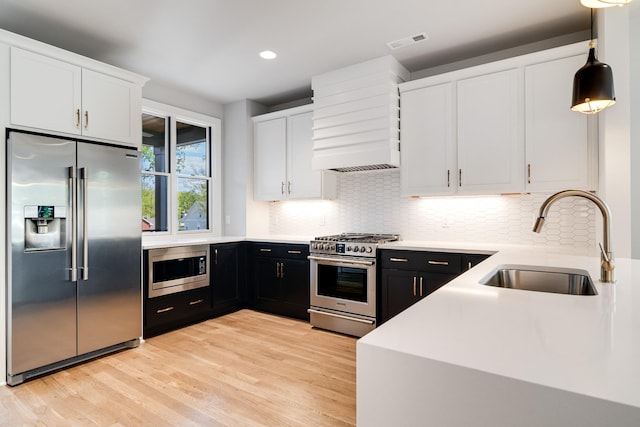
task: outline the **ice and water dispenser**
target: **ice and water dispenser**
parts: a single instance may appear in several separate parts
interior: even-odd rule
[[[25,251],[34,251],[66,249],[66,224],[67,210],[66,206],[54,206],[30,205],[24,207],[25,235]]]

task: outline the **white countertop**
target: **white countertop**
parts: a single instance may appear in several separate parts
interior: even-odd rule
[[[164,236],[148,238],[143,238],[142,245],[142,249],[152,249],[179,246],[183,246],[203,244],[211,244],[237,242],[245,241],[260,242],[282,243],[293,244],[308,244],[313,238],[308,236],[286,235],[276,235],[254,236],[242,237],[244,236],[201,236],[194,235],[190,236],[182,236],[178,238],[170,236]]]
[[[558,250],[501,247],[496,254],[360,339],[359,344],[370,345],[559,389],[630,405],[640,408],[640,288],[635,291],[633,285],[640,286],[640,261],[619,258],[616,263],[617,282],[613,285],[600,283],[599,256],[569,255]],[[500,264],[520,264],[586,269],[590,274],[599,293],[595,296],[576,296],[490,287],[477,283]],[[438,244],[398,242],[396,248],[417,248],[446,249],[446,245]],[[457,243],[456,247],[471,251],[479,249],[481,245],[474,248]]]

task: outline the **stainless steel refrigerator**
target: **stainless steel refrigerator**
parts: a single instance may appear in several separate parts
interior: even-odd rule
[[[45,136],[11,130],[7,142],[7,288],[7,384],[16,385],[31,377],[121,348],[137,346],[141,335],[141,242],[139,152],[133,149]]]

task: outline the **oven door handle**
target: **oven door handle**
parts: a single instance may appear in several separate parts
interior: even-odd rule
[[[311,260],[330,263],[334,265],[340,265],[344,266],[353,265],[362,265],[371,266],[375,264],[375,261],[361,260],[354,260],[338,259],[332,258],[320,257],[309,255],[307,259]]]
[[[376,322],[373,320],[368,320],[336,314],[309,308],[307,311],[309,313],[324,315],[357,322],[362,323],[369,325],[372,325]]]

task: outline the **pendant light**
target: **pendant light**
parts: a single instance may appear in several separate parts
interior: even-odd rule
[[[614,6],[623,6],[631,2],[633,0],[581,0],[581,4],[586,7],[591,8],[604,8]]]
[[[591,41],[589,45],[589,52],[586,64],[575,73],[573,85],[573,94],[571,110],[582,113],[589,114],[595,114],[604,109],[616,103],[614,88],[612,71],[610,66],[597,60],[595,53],[595,43],[593,39],[593,9],[591,9]]]

